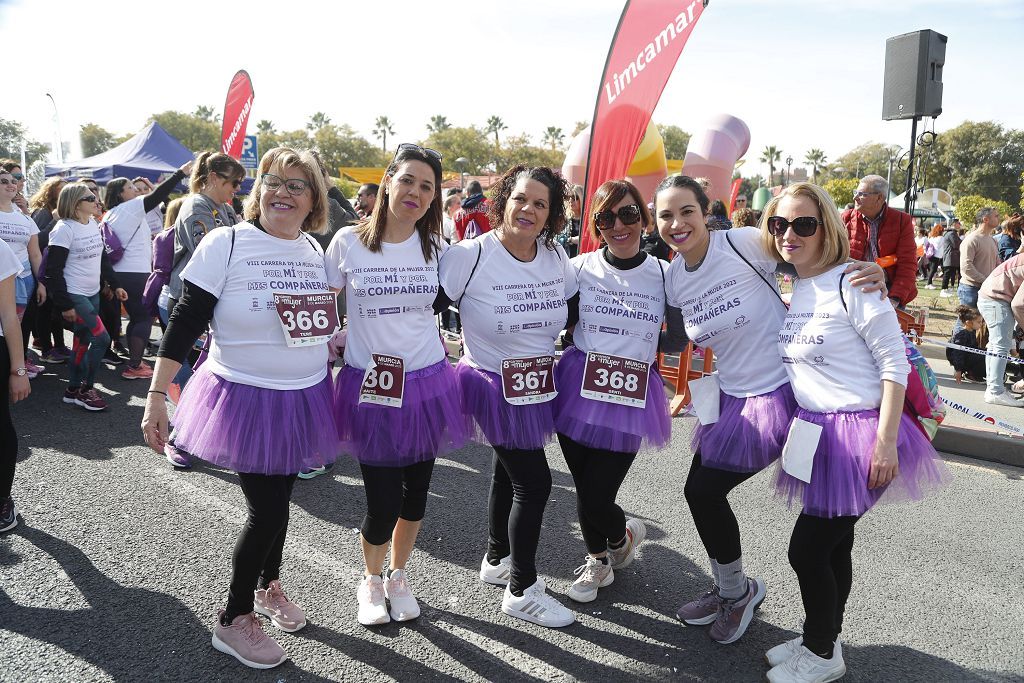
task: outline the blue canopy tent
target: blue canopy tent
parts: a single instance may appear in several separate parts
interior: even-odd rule
[[[157,184],[173,173],[187,161],[194,158],[194,154],[153,120],[137,134],[123,143],[98,155],[65,164],[46,164],[45,173],[46,177],[58,175],[69,178],[91,177],[100,185],[104,185],[113,178],[122,177],[133,178],[143,176]],[[249,192],[253,182],[251,178],[245,178],[241,190],[244,194]],[[178,191],[188,191],[182,183]]]

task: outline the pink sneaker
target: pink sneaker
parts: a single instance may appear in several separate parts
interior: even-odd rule
[[[27,360],[26,359],[25,366],[29,379],[34,379],[45,371],[45,367],[37,365]]]
[[[151,367],[143,361],[142,361],[137,368],[128,367],[121,373],[121,377],[126,380],[143,379],[148,379],[153,377],[153,371]]]
[[[218,613],[218,620],[212,635],[212,645],[217,650],[233,656],[239,661],[249,667],[259,669],[268,669],[278,666],[287,659],[287,654],[277,642],[263,631],[262,625],[254,613],[238,615],[227,628],[220,623],[220,617],[225,611],[221,609]]]
[[[255,591],[254,603],[256,612],[270,618],[274,626],[288,633],[298,631],[307,624],[305,613],[299,606],[288,600],[278,579],[269,583],[266,589],[259,589]]]

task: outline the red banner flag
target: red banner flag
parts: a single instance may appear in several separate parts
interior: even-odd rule
[[[732,183],[729,201],[729,211],[730,217],[735,208],[735,202],[742,184],[742,178],[735,178]],[[738,225],[733,227],[739,227]]]
[[[228,89],[223,118],[221,151],[236,159],[240,159],[246,131],[247,122],[254,97],[254,93],[250,77],[245,70],[240,70],[234,76]]]
[[[625,176],[644,134],[658,101],[693,28],[706,6],[708,0],[627,0],[608,54],[594,112],[586,171],[584,216],[589,215],[590,197],[603,182]],[[581,252],[594,250],[600,245],[587,230],[581,230]]]

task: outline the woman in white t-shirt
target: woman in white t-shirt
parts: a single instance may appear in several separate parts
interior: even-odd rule
[[[23,336],[26,340],[34,322],[34,304],[27,320],[25,316],[31,300],[41,303],[46,300],[46,288],[41,283],[37,284],[41,255],[38,238],[39,229],[33,220],[13,203],[18,192],[19,182],[10,172],[3,170],[0,166],[0,239],[8,244],[22,265],[22,269],[15,281],[15,296],[18,316],[22,323]],[[34,377],[44,369],[29,362],[27,366],[30,377]]]
[[[491,444],[495,452],[489,504],[489,544],[479,572],[482,581],[506,587],[501,610],[509,615],[549,627],[566,626],[574,621],[574,614],[545,592],[545,582],[537,576],[535,559],[544,509],[551,490],[551,475],[543,448],[555,432],[553,403],[556,393],[553,373],[555,342],[570,315],[566,301],[578,295],[575,271],[562,248],[553,241],[565,223],[565,204],[570,191],[565,181],[550,168],[517,166],[506,172],[494,187],[489,213],[494,230],[452,246],[442,258],[440,280],[445,295],[457,302],[463,326],[465,352],[457,367],[464,411],[476,421],[479,439]]]
[[[462,447],[468,439],[468,423],[462,414],[455,374],[438,333],[433,307],[438,295],[438,263],[447,246],[440,237],[442,167],[439,153],[411,144],[402,144],[386,171],[372,216],[364,223],[339,230],[326,252],[329,285],[346,297],[347,322],[343,367],[335,384],[335,417],[343,449],[359,461],[368,508],[360,528],[365,572],[357,592],[359,621],[363,626],[411,620],[421,612],[404,573],[424,517],[435,457]],[[390,564],[382,580],[381,572],[390,546]]]
[[[0,246],[0,533],[13,529],[17,524],[17,511],[12,493],[18,450],[18,441],[10,411],[10,405],[26,398],[31,390],[25,363],[24,350],[14,296],[15,287],[14,280],[22,269],[21,263],[7,244],[3,242]]]
[[[221,610],[213,636],[214,647],[255,668],[272,668],[288,657],[277,641],[264,634],[256,613],[268,616],[276,627],[289,633],[306,626],[305,612],[287,598],[279,580],[292,490],[300,469],[334,461],[339,445],[333,423],[327,342],[334,331],[335,296],[329,291],[322,249],[307,233],[327,228],[327,196],[322,174],[310,153],[275,147],[261,159],[258,179],[244,209],[247,222],[216,230],[201,241],[183,274],[183,294],[169,320],[146,403],[143,430],[147,444],[161,454],[168,438],[166,391],[188,349],[208,324],[214,333],[209,355],[186,386],[174,416],[176,442],[193,455],[237,473],[249,514],[234,549],[231,581],[226,609]]]
[[[142,360],[149,340],[153,319],[143,302],[145,285],[151,271],[152,237],[162,229],[161,225],[151,225],[146,215],[167,200],[176,186],[190,174],[193,163],[191,159],[147,195],[140,195],[135,184],[127,178],[114,178],[106,184],[104,202],[107,210],[102,219],[117,237],[124,251],[122,257],[112,266],[128,295],[124,305],[130,317],[126,332],[129,355],[126,368],[121,375],[124,380],[144,379],[152,376],[152,368]],[[140,183],[152,185],[147,179],[139,178]]]
[[[786,309],[775,281],[776,261],[763,249],[757,228],[745,227],[721,231],[709,230],[705,221],[710,202],[701,184],[688,176],[672,175],[661,183],[655,192],[655,215],[662,238],[677,254],[667,272],[668,303],[681,308],[688,336],[697,347],[713,349],[716,359],[715,383],[705,400],[718,404],[718,418],[704,414],[693,438],[694,456],[683,491],[712,568],[713,586],[704,595],[681,606],[675,616],[688,625],[712,625],[709,635],[718,642],[731,643],[742,637],[767,590],[763,579],[749,577],[744,573],[739,526],[727,499],[729,493],[780,457],[788,426],[797,406],[784,369],[774,346]],[[874,280],[880,283],[883,273],[877,265],[869,265]]]
[[[94,388],[95,375],[110,340],[109,334],[100,318],[100,292],[104,283],[115,292],[114,301],[123,302],[127,297],[110,265],[97,224],[92,216],[97,197],[83,182],[65,185],[58,198],[57,209],[59,221],[50,233],[46,273],[55,307],[72,327],[74,341],[69,363],[69,382],[62,399],[64,403],[78,405],[90,411],[101,411],[108,405]]]
[[[663,340],[667,351],[679,352],[686,342],[680,310],[667,311],[665,272],[670,265],[640,250],[641,236],[651,222],[644,199],[635,186],[624,180],[612,180],[601,185],[593,196],[591,216],[583,225],[603,247],[571,259],[579,281],[579,320],[572,331],[555,371],[559,392],[555,402],[556,425],[560,447],[574,479],[580,526],[588,553],[567,595],[580,603],[595,600],[599,589],[612,583],[615,571],[630,564],[647,531],[642,520],[628,519],[614,500],[641,446],[664,448],[671,435],[671,422],[663,382],[654,360]],[[667,319],[670,330],[662,336],[662,325]]]
[[[799,405],[776,482],[780,493],[802,502],[803,509],[795,525],[789,547],[789,560],[797,575],[806,615],[802,635],[768,651],[769,681],[833,681],[846,672],[839,640],[845,607],[852,585],[852,552],[855,522],[882,498],[921,498],[926,488],[943,482],[945,470],[923,429],[903,408],[909,367],[899,322],[890,303],[856,289],[844,275],[850,247],[847,231],[829,195],[817,185],[796,182],[766,205],[761,223],[763,246],[777,259],[794,265],[797,275],[790,307],[778,336],[778,348]]]

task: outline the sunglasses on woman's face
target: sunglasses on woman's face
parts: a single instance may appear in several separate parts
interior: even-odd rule
[[[615,221],[616,217],[626,226],[636,225],[641,219],[641,214],[640,207],[634,203],[621,208],[617,211],[608,210],[596,213],[594,216],[595,223],[600,230],[612,230],[615,226]]]
[[[810,237],[815,233],[819,224],[824,224],[817,218],[808,216],[795,218],[792,222],[780,216],[773,216],[767,219],[767,226],[769,233],[775,236],[780,236],[784,235],[788,228],[792,227],[795,234],[801,237]]]
[[[214,171],[215,174],[219,176],[223,179],[230,182],[233,188],[238,189],[242,184],[243,180],[240,178],[233,178],[226,174],[219,172]]]
[[[96,201],[96,197],[94,196],[85,196],[78,201],[83,202],[94,202]]]
[[[442,159],[441,153],[433,149],[423,147],[414,143],[400,143],[396,150],[396,157],[402,150],[412,150],[417,151],[440,162]]]

